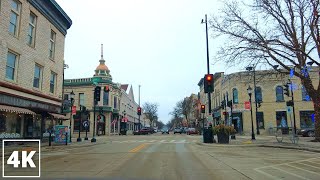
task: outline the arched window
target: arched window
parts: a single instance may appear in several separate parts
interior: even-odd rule
[[[277,102],[281,102],[284,101],[283,88],[282,86],[277,86],[276,89],[276,100]]]
[[[239,100],[238,99],[238,91],[235,87],[232,91],[233,97],[233,102],[234,104],[238,104]]]
[[[257,102],[262,102],[263,98],[262,100],[262,91],[261,87],[256,87],[256,98]]]

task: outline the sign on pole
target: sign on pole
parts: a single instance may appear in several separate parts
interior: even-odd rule
[[[287,110],[288,114],[292,114],[292,107],[291,106],[287,106]]]
[[[245,110],[250,110],[251,108],[250,101],[246,101],[245,104]]]
[[[76,106],[72,106],[72,115],[76,115]]]

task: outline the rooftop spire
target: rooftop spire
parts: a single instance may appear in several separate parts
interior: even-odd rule
[[[101,59],[103,59],[103,44],[101,44]]]

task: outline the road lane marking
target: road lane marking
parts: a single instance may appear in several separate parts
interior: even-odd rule
[[[166,141],[167,140],[161,140],[160,143],[162,143]]]
[[[142,144],[138,146],[129,151],[130,153],[134,153],[139,151],[148,145],[146,144]]]
[[[172,143],[176,141],[174,140],[169,141]]]
[[[296,177],[307,180],[311,180],[310,179],[303,177],[293,173],[287,171],[277,167],[272,167],[270,168],[276,169],[283,172]]]
[[[312,171],[310,171],[306,169],[300,168],[292,165],[286,164],[286,166],[287,166],[298,169],[304,171],[315,174],[320,175],[320,174]]]
[[[256,169],[254,170],[262,174],[263,174],[268,177],[272,179],[281,179],[277,177],[263,171],[258,169]]]
[[[301,162],[298,164],[304,164],[302,165],[308,166],[314,168],[320,169],[320,167],[315,166]],[[310,161],[305,161],[308,162]],[[311,161],[311,163],[312,163],[312,162]]]

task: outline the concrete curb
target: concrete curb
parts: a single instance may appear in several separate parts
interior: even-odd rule
[[[260,144],[259,147],[263,147],[276,148],[291,149],[300,150],[312,152],[320,153],[320,149],[311,148],[305,147],[296,147],[292,146],[276,145],[268,145]]]

